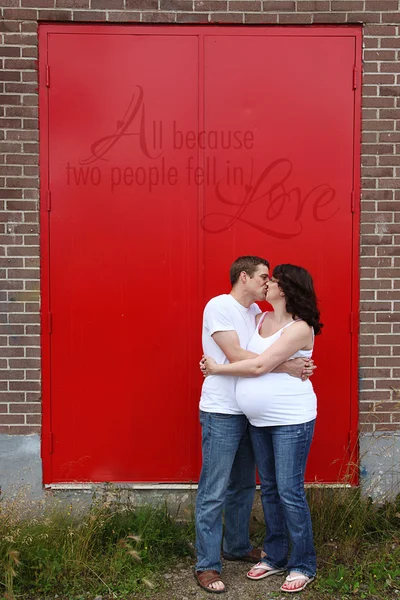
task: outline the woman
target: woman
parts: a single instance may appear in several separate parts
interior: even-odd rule
[[[288,264],[283,264],[276,267],[269,282],[266,298],[275,311],[262,314],[255,332],[247,349],[258,354],[258,357],[230,364],[220,365],[207,356],[203,360],[206,375],[224,374],[240,376],[235,393],[239,406],[250,422],[250,432],[261,482],[262,502],[267,531],[264,546],[265,557],[251,569],[247,575],[251,579],[256,580],[288,570],[288,575],[280,590],[287,592],[300,592],[314,579],[316,571],[316,560],[310,514],[304,490],[304,478],[307,459],[313,435],[316,413],[316,398],[311,382],[292,377],[284,373],[270,373],[273,369],[287,359],[300,357],[311,358],[315,335],[320,333],[322,326],[312,279],[309,273],[303,268]],[[291,544],[291,552],[288,560],[289,540]]]

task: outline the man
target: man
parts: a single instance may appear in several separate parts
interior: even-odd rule
[[[196,507],[196,542],[197,560],[195,575],[199,586],[211,593],[222,593],[226,589],[220,575],[221,571],[222,513],[225,509],[225,533],[223,543],[223,557],[228,560],[242,560],[255,563],[261,559],[261,550],[252,548],[249,538],[249,525],[255,490],[255,462],[248,432],[247,420],[238,407],[235,396],[236,378],[228,376],[211,376],[204,380],[200,402],[200,420],[202,428],[202,447],[203,463],[198,488]],[[257,256],[241,256],[233,263],[230,270],[231,292],[211,299],[204,310],[202,339],[204,353],[212,357],[220,364],[255,357],[254,353],[245,350],[256,328],[256,315],[261,312],[255,302],[265,300],[269,276],[269,262]],[[275,370],[299,377],[312,373],[312,368],[304,371],[306,363],[303,358],[284,362]]]

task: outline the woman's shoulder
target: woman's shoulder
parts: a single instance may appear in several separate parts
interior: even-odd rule
[[[257,325],[259,323],[261,318],[263,319],[267,317],[268,313],[272,312],[270,311],[264,311],[266,312],[261,312],[256,315],[256,321]]]
[[[282,334],[289,334],[297,336],[300,335],[308,335],[312,331],[312,327],[305,321],[301,319],[296,319],[288,325],[291,325],[287,326],[283,329]]]

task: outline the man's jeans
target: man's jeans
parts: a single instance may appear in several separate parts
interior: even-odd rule
[[[262,504],[267,530],[264,546],[264,550],[268,557],[262,560],[274,568],[285,568],[289,571],[295,571],[313,577],[316,572],[316,560],[310,514],[304,490],[304,478],[307,459],[313,435],[315,420],[303,424],[262,427],[254,427],[250,425],[250,433],[261,482]],[[287,560],[288,552],[288,536],[291,542],[291,551],[289,561]]]
[[[203,463],[198,488],[196,507],[196,543],[197,559],[196,570],[221,570],[222,513],[225,508],[225,531],[223,547],[224,553],[240,557],[253,550],[249,538],[249,524],[255,490],[255,462],[249,434],[247,418],[243,415],[212,413],[200,411],[200,422],[202,426],[202,447]]]

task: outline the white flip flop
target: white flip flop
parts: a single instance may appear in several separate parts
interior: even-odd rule
[[[260,580],[266,577],[273,575],[283,574],[285,570],[279,569],[274,569],[270,567],[264,562],[261,561],[254,565],[247,574],[247,577],[252,580]],[[265,571],[259,575],[253,576],[248,573],[253,570]]]
[[[289,593],[295,593],[303,591],[307,586],[310,583],[316,578],[312,577],[309,577],[305,575],[299,574],[295,576],[291,576],[290,573],[286,578],[284,583],[281,587],[280,589],[282,592]],[[290,583],[296,581],[301,581],[299,580],[303,580],[304,582],[302,586],[291,589],[285,589],[285,583],[288,582]]]

